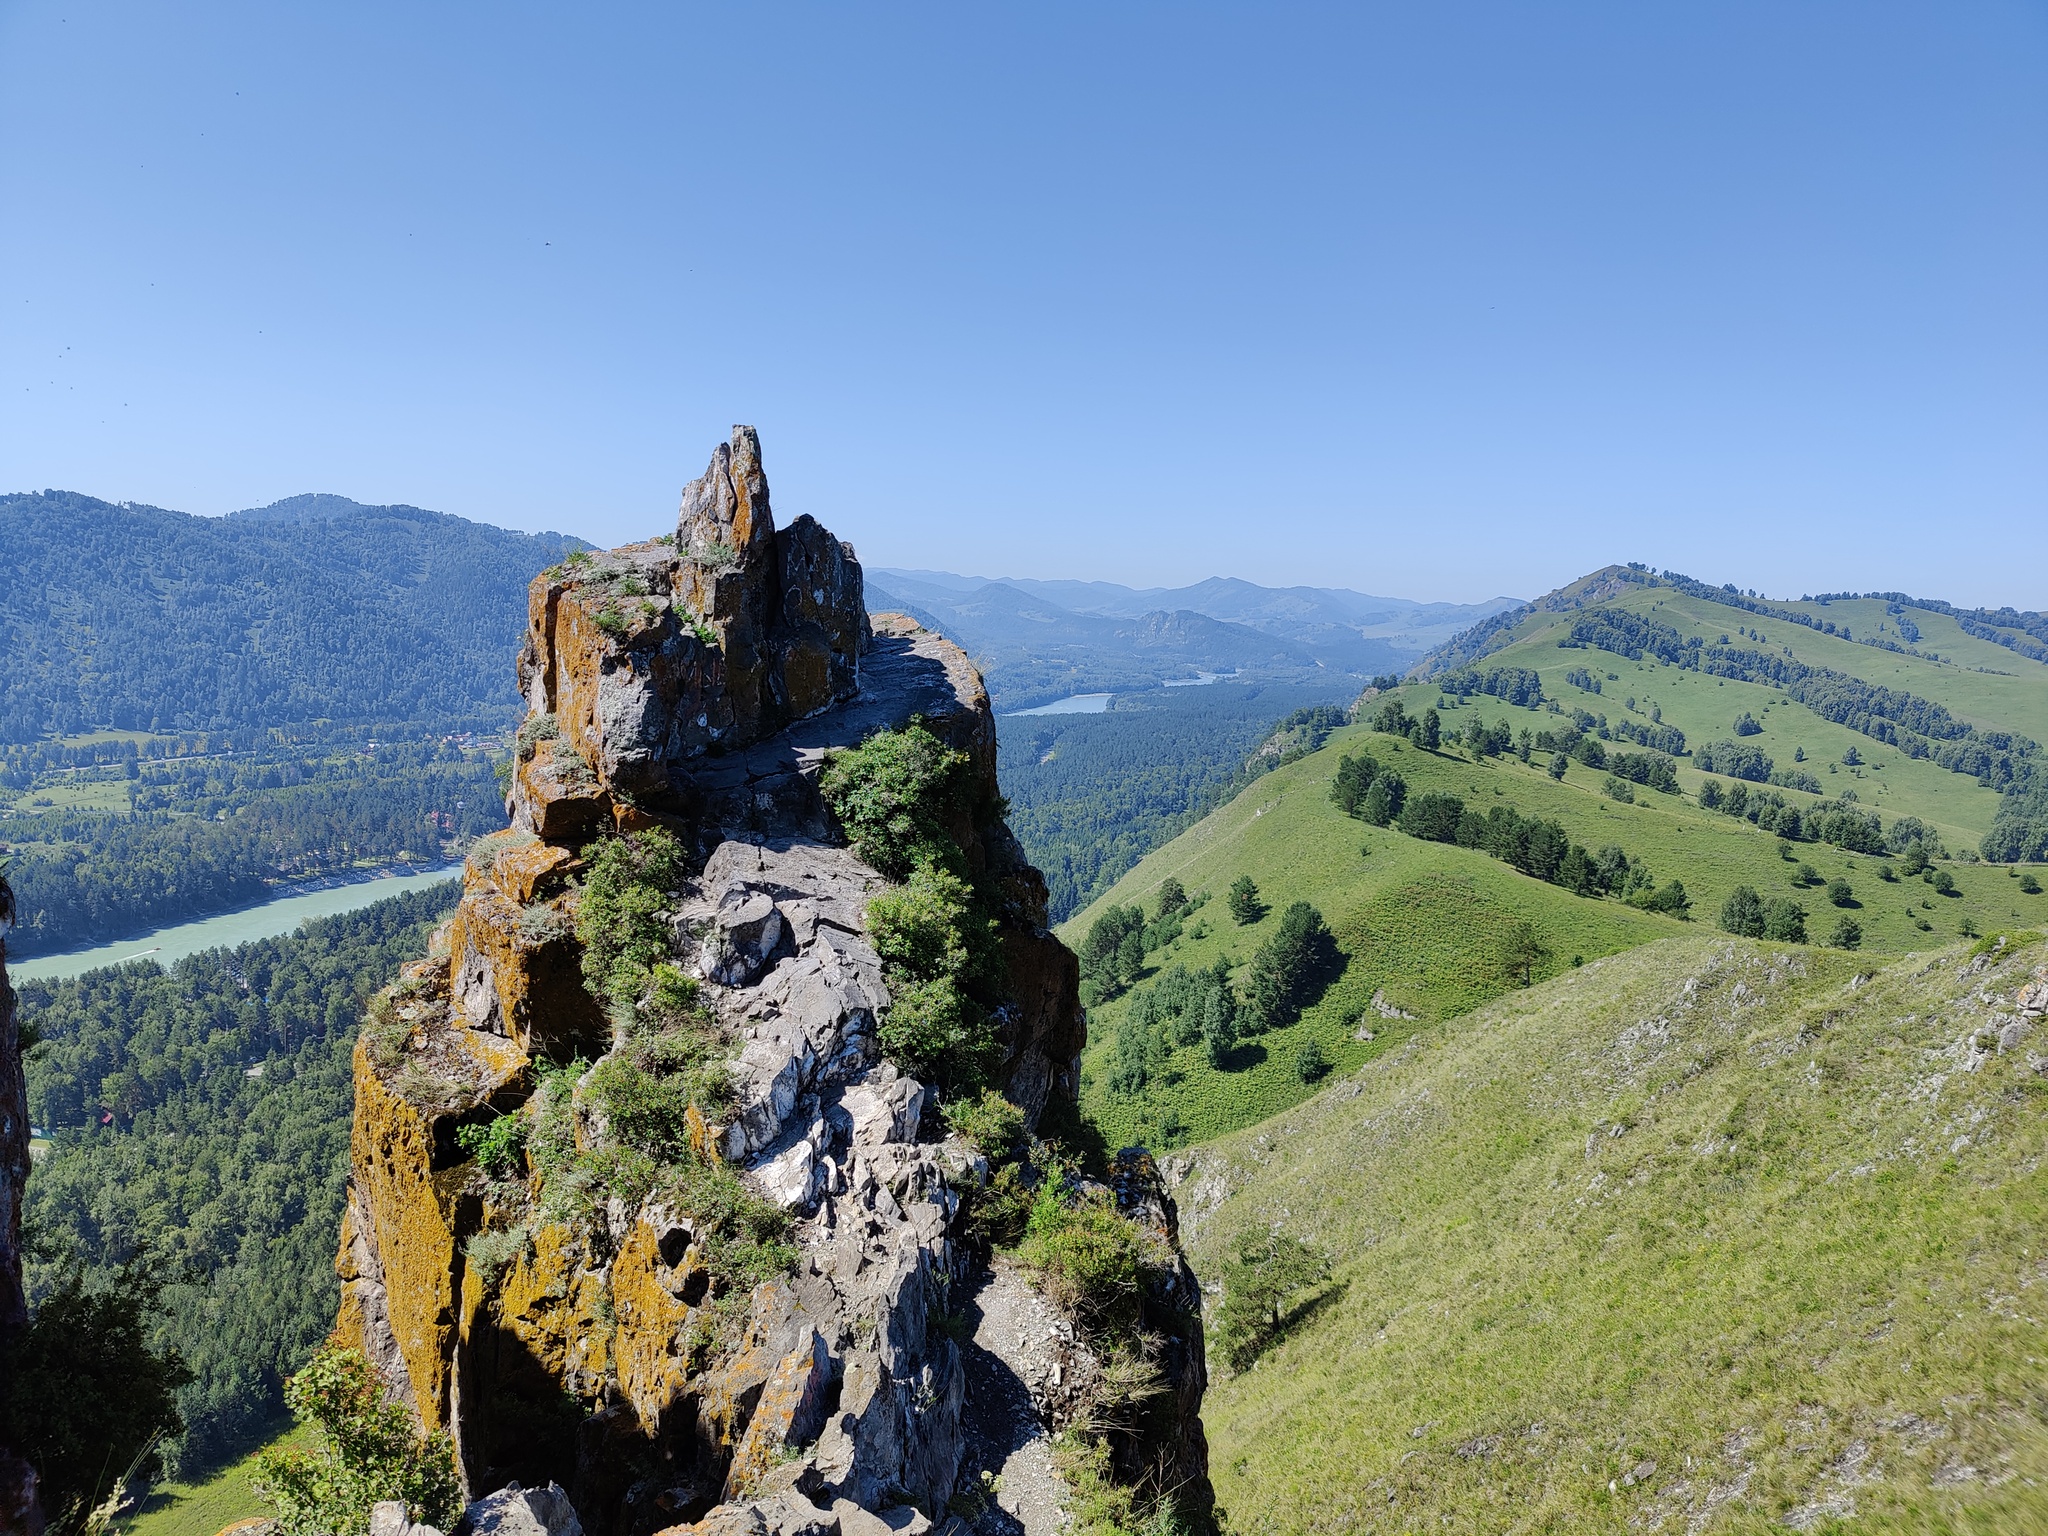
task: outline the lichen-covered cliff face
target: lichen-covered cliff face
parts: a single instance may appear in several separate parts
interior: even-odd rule
[[[1209,1518],[1199,1297],[1150,1158],[1124,1155],[1107,1187],[1060,1175],[1145,1253],[1143,1296],[1113,1348],[987,1242],[992,1156],[956,1128],[965,1091],[943,1071],[889,1058],[893,971],[867,914],[889,882],[853,851],[819,790],[829,756],[915,722],[959,765],[963,790],[934,807],[946,856],[1000,957],[974,1067],[1029,1130],[1055,1101],[1071,1108],[1084,1032],[1074,957],[1046,930],[1044,885],[1003,823],[988,695],[963,653],[904,618],[866,614],[855,554],[807,517],[777,530],[755,433],[739,427],[686,492],[674,536],[574,560],[535,579],[518,675],[529,705],[508,797],[514,827],[472,853],[459,913],[373,1010],[357,1051],[351,1187],[341,1240],[341,1339],[362,1347],[425,1426],[449,1432],[472,1497],[515,1481],[564,1484],[587,1528],[633,1536],[701,1520],[704,1530],[850,1532],[951,1519],[962,1528],[1046,1530],[1067,1517],[1047,1435],[1075,1425],[1091,1478],[1175,1501],[1196,1528]],[[982,1497],[990,1477],[1028,1489],[1036,1467],[1052,1491],[1000,1509]],[[996,1185],[1017,1213],[1037,1175],[1006,1166]]]
[[[5,939],[15,915],[12,891],[0,871],[0,1357],[4,1357],[28,1326],[21,1270],[21,1224],[24,1188],[30,1169],[30,1128],[15,995],[7,975]],[[42,1528],[35,1474],[27,1462],[0,1442],[0,1532],[36,1532]]]

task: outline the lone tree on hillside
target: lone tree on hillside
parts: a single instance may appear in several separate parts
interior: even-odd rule
[[[1188,898],[1181,882],[1173,876],[1168,876],[1163,881],[1157,894],[1156,917],[1163,920],[1183,911],[1188,907]]]
[[[1503,971],[1511,979],[1518,980],[1520,985],[1527,987],[1533,984],[1533,970],[1551,957],[1551,952],[1541,941],[1532,924],[1525,920],[1515,924],[1503,940],[1500,953]]]
[[[1294,902],[1284,911],[1275,934],[1262,946],[1251,964],[1249,986],[1256,1022],[1263,1028],[1283,1028],[1298,1019],[1302,1009],[1315,1001],[1342,962],[1334,941],[1321,914],[1308,902]]]
[[[1223,1300],[1218,1310],[1218,1341],[1233,1372],[1248,1370],[1266,1349],[1283,1337],[1287,1321],[1286,1304],[1293,1297],[1329,1279],[1330,1261],[1326,1256],[1295,1238],[1272,1232],[1243,1238],[1226,1269]]]
[[[1414,743],[1427,751],[1436,752],[1441,744],[1441,720],[1435,708],[1427,709],[1415,726],[1413,736]]]
[[[1548,771],[1551,778],[1557,781],[1562,781],[1565,777],[1568,765],[1568,755],[1561,751],[1553,751]]]
[[[1787,898],[1773,898],[1764,908],[1764,937],[1772,941],[1804,944],[1808,942],[1806,927],[1807,912],[1803,906]]]
[[[1720,916],[1720,925],[1725,932],[1742,937],[1759,938],[1764,937],[1764,909],[1763,902],[1754,888],[1740,884],[1724,902]]]
[[[1240,875],[1230,886],[1227,898],[1228,909],[1235,922],[1241,926],[1257,923],[1265,914],[1267,909],[1261,900],[1258,888],[1250,875]]]
[[[1235,1000],[1226,983],[1210,990],[1204,999],[1200,1023],[1202,1040],[1207,1060],[1212,1067],[1222,1069],[1235,1046],[1237,1038]]]

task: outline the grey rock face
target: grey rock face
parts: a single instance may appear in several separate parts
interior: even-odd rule
[[[552,1481],[542,1488],[524,1489],[515,1481],[504,1488],[469,1505],[458,1524],[455,1536],[582,1536],[582,1526],[565,1491]]]

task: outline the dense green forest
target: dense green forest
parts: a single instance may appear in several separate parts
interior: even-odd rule
[[[324,721],[377,724],[502,721],[517,705],[510,660],[523,628],[527,583],[581,542],[560,534],[527,535],[405,506],[363,507],[336,497],[305,497],[218,520],[47,490],[0,497],[0,647],[10,661],[0,680],[0,741],[25,742],[105,728],[154,732]]]
[[[1010,824],[1048,881],[1052,919],[1059,922],[1086,905],[1141,859],[1282,758],[1272,752],[1246,762],[1282,719],[1297,712],[1351,700],[1360,685],[1346,677],[1335,684],[1218,684],[1119,695],[1112,710],[1101,714],[1005,716],[998,718],[1000,781],[1010,804]]]
[[[290,745],[153,762],[130,757],[101,768],[57,771],[36,778],[1,823],[20,915],[9,945],[18,958],[65,950],[259,901],[278,883],[342,871],[366,861],[408,859],[432,864],[469,838],[503,826],[502,800],[487,753],[435,740],[313,754]],[[133,811],[95,809],[110,796],[135,806]],[[38,804],[62,796],[74,805]]]
[[[32,1257],[27,1278],[32,1305],[53,1293],[74,1266],[103,1279],[137,1258],[168,1283],[159,1337],[175,1343],[196,1377],[178,1394],[188,1432],[174,1459],[189,1471],[240,1451],[280,1412],[282,1382],[330,1330],[338,1299],[333,1257],[346,1176],[351,1108],[350,1054],[363,1002],[424,950],[428,931],[452,908],[457,887],[451,884],[306,924],[298,934],[189,957],[167,973],[149,961],[20,987],[23,1021],[41,1039],[26,1058],[31,1112],[52,1143],[27,1184]]]

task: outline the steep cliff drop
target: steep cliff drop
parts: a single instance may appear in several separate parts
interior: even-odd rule
[[[424,1426],[451,1434],[468,1497],[562,1484],[583,1529],[629,1536],[676,1528],[706,1532],[1053,1531],[1077,1517],[1049,1437],[1076,1428],[1089,1483],[1172,1503],[1191,1530],[1210,1525],[1199,1296],[1151,1159],[1124,1153],[1106,1184],[1011,1168],[1000,1182],[1016,1219],[1044,1176],[1141,1237],[1143,1288],[1124,1326],[1143,1347],[1112,1355],[1036,1271],[991,1253],[991,1158],[941,1105],[947,1078],[884,1046],[934,994],[909,992],[869,922],[869,901],[892,888],[867,843],[857,853],[820,789],[831,755],[895,731],[959,766],[957,792],[926,810],[958,890],[972,890],[1001,1000],[976,1015],[975,1070],[1008,1100],[983,1102],[998,1123],[1071,1114],[1084,1031],[1074,958],[1046,929],[1044,883],[1004,824],[990,702],[966,655],[904,617],[867,615],[855,554],[808,516],[776,528],[755,432],[741,426],[685,492],[675,534],[569,562],[535,579],[517,674],[528,704],[508,797],[514,828],[478,846],[457,916],[372,1009],[357,1050],[351,1184],[340,1250],[340,1341],[361,1347]],[[919,807],[882,804],[878,825],[914,822]]]
[[[0,1358],[5,1358],[28,1325],[21,1271],[21,1228],[24,1188],[30,1169],[30,1130],[15,996],[7,975],[5,940],[14,918],[13,894],[0,869]],[[35,1472],[26,1460],[0,1442],[0,1532],[33,1536],[43,1528]]]

